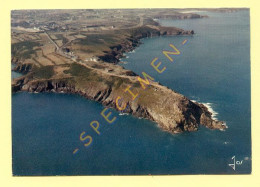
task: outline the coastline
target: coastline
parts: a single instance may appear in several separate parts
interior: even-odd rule
[[[189,100],[184,96],[157,83],[153,83],[154,90],[150,89],[154,95],[158,95],[157,97],[161,97],[156,93],[159,87],[162,95],[172,101],[172,105],[171,114],[161,108],[165,107],[155,102],[151,103],[135,103],[128,98],[125,103],[130,106],[125,112],[135,116],[145,118],[154,121],[163,129],[174,134],[186,131],[197,131],[200,124],[212,129],[224,130],[226,127],[222,121],[214,120],[212,117],[212,113],[203,104],[195,103]],[[24,91],[40,93],[41,92],[48,92],[67,93],[78,94],[86,98],[100,102],[105,106],[114,108],[119,110],[116,104],[116,94],[113,93],[115,89],[108,84],[100,83],[96,81],[87,88],[83,87],[78,79],[82,79],[81,75],[75,78],[63,72],[63,76],[53,76],[41,78],[42,74],[46,74],[46,71],[51,71],[52,73],[56,66],[52,66],[36,67],[31,64],[26,64],[18,63],[17,66],[12,70],[25,74],[25,75],[20,78],[13,80],[12,87],[12,92]],[[108,67],[113,70],[117,65],[126,52],[132,51],[141,44],[140,40],[146,37],[161,36],[194,35],[194,30],[187,31],[173,27],[164,27],[160,26],[156,28],[146,27],[141,27],[142,29],[136,31],[135,35],[119,44],[114,46],[110,47],[111,51],[107,51],[105,55],[98,57],[104,62],[100,64],[97,62],[95,66],[103,67],[101,66],[109,63]],[[99,72],[98,79],[103,78],[109,74],[108,79],[116,77],[121,79],[121,75],[123,75],[129,87],[129,81],[130,79],[130,86],[142,83],[137,80],[138,76],[133,72],[122,68],[119,73],[120,75],[105,73],[101,71]],[[92,72],[98,70],[85,64],[75,61],[72,65],[58,66],[64,69],[74,66],[73,64],[81,65],[85,66],[85,68]],[[36,77],[37,71],[41,72],[40,79]],[[84,81],[84,85],[92,83],[85,82]],[[146,76],[144,80],[148,81]],[[171,60],[171,59],[168,55],[168,59]],[[165,100],[160,101],[165,103]],[[167,53],[173,53],[168,51]],[[104,70],[105,68],[100,68]]]
[[[31,72],[26,75],[14,80],[12,86],[12,92],[26,91],[29,92],[50,92],[63,93],[78,94],[88,99],[99,102],[106,107],[112,107],[119,111],[116,101],[119,94],[124,97],[124,102],[128,107],[124,109],[124,113],[128,113],[138,117],[145,118],[154,121],[163,129],[174,134],[186,131],[198,131],[199,125],[203,125],[209,128],[222,130],[225,129],[224,122],[212,119],[212,113],[208,111],[207,107],[202,104],[192,102],[184,96],[170,89],[155,82],[152,82],[150,86],[146,90],[142,91],[143,90],[141,86],[136,86],[141,83],[137,80],[139,76],[124,76],[124,80],[121,80],[122,77],[114,75],[115,85],[110,85],[110,83],[103,83],[106,81],[96,81],[96,78],[91,81],[85,81],[83,84],[81,77],[73,77],[61,78],[35,79],[38,75]],[[127,87],[131,86],[135,84],[134,91],[141,94],[137,101],[133,101],[130,96],[128,96],[122,91]],[[96,76],[100,78],[102,77],[108,80],[111,78],[111,75],[107,76],[104,72],[99,72],[99,74],[90,74],[91,77]],[[74,66],[81,68],[85,67],[81,64],[75,64]],[[125,72],[129,72],[126,69]],[[121,82],[119,86],[117,84]]]
[[[78,86],[75,81],[72,85],[68,80],[62,80],[56,76],[47,78],[37,77],[21,84],[22,88],[30,85],[31,93],[26,90],[12,94],[12,117],[13,175],[137,175],[145,175],[222,174],[250,174],[252,170],[252,132],[252,113],[250,91],[250,42],[248,22],[246,18],[247,14],[222,14],[213,13],[209,19],[177,21],[177,26],[187,25],[198,33],[194,37],[190,36],[145,38],[133,54],[124,54],[130,57],[121,61],[127,61],[129,65],[122,65],[127,69],[131,70],[142,76],[142,70],[146,70],[161,83],[191,99],[192,103],[199,102],[211,113],[212,120],[217,119],[225,121],[229,128],[224,132],[220,129],[213,130],[203,125],[199,125],[197,131],[184,130],[177,134],[173,134],[169,131],[150,119],[111,109],[115,107],[102,104],[119,95],[116,91],[116,85],[112,87],[112,92],[107,98],[106,87],[100,87],[98,81],[88,86],[91,90],[86,93],[83,87],[76,90],[83,94],[69,92],[69,85],[74,88]],[[147,67],[153,55],[163,59],[160,49],[167,49],[168,41],[172,41],[178,47],[185,38],[188,39],[188,45],[179,48],[182,52],[180,56],[175,58],[175,63],[170,64],[166,59],[162,60],[162,66],[167,65],[167,72],[161,77],[157,76],[151,69]],[[99,113],[107,107],[107,113],[112,112],[110,119],[117,117],[115,123],[109,125]],[[94,139],[91,146],[85,149],[84,145],[87,141],[82,142],[79,137],[83,131]],[[67,78],[73,80],[69,64],[61,66],[54,66],[54,70],[61,67]],[[235,155],[237,161],[243,160],[243,164],[237,166],[235,171],[227,165],[233,163],[231,157]],[[100,122],[99,128],[100,136],[95,133],[90,125],[92,119]],[[167,21],[162,24],[174,25],[176,21]],[[114,73],[109,65],[106,73]],[[110,82],[112,76],[105,77],[105,81]],[[170,100],[165,98],[166,107],[170,104]],[[25,76],[36,71],[32,68]],[[218,18],[219,22],[215,24],[215,14]],[[213,26],[204,31],[208,24]],[[132,93],[137,93],[135,87]],[[94,89],[95,85],[101,89]],[[87,98],[87,94],[94,99]],[[215,49],[212,53],[206,52]],[[95,76],[98,80],[101,76]],[[185,114],[190,113],[187,109]],[[215,35],[222,37],[211,37]],[[99,71],[97,66],[95,71]],[[124,95],[120,95],[125,100]]]
[[[116,64],[120,62],[120,59],[124,57],[124,53],[128,53],[129,52],[134,51],[134,49],[142,44],[141,39],[149,37],[170,36],[174,36],[183,35],[183,36],[187,35],[191,35],[195,34],[194,30],[186,30],[174,27],[167,27],[159,26],[158,28],[144,27],[142,27],[143,31],[144,29],[145,31],[138,32],[130,38],[129,38],[125,41],[117,45],[110,47],[111,51],[108,51],[106,55],[98,56],[102,61]]]

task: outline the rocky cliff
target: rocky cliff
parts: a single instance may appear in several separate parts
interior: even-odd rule
[[[124,53],[131,51],[135,48],[141,44],[140,39],[148,37],[164,36],[181,35],[193,35],[195,31],[191,30],[185,30],[174,27],[150,26],[152,25],[148,26],[144,26],[136,29],[131,30],[131,37],[128,38],[120,43],[120,44],[113,46],[110,47],[111,51],[106,51],[105,55],[98,56],[101,60],[106,62],[113,63],[118,63],[123,56]]]
[[[78,61],[71,64],[66,64],[43,66],[38,66],[28,63],[21,63],[17,58],[13,57],[12,61],[18,65],[12,70],[27,74],[12,81],[12,92],[22,91],[33,92],[50,92],[78,94],[86,98],[99,102],[105,106],[117,109],[116,102],[119,95],[122,99],[119,105],[127,107],[121,112],[131,114],[137,117],[145,118],[154,121],[163,129],[171,133],[177,133],[185,131],[197,131],[200,125],[213,129],[218,129],[222,130],[226,128],[224,122],[211,119],[211,114],[204,105],[190,101],[188,98],[170,89],[155,82],[151,82],[149,86],[144,89],[137,75],[133,72],[125,69],[120,66],[116,65],[125,52],[131,51],[140,44],[140,38],[166,35],[193,35],[195,31],[187,31],[172,27],[165,27],[149,25],[124,31],[126,37],[119,43],[109,47],[110,50],[105,52],[105,55],[99,56],[100,62],[86,62]],[[137,96],[134,100],[131,95],[124,90],[130,86],[132,90]]]
[[[218,129],[222,130],[226,128],[224,122],[214,120],[210,117],[212,115],[204,105],[190,101],[188,98],[174,91],[155,82],[152,82],[150,86],[145,90],[142,87],[136,76],[127,76],[124,69],[122,69],[123,75],[114,74],[108,74],[103,71],[97,71],[80,64],[76,63],[70,66],[64,66],[63,75],[59,77],[55,76],[56,72],[55,67],[53,67],[53,74],[47,77],[41,77],[34,72],[40,72],[39,70],[30,73],[13,81],[12,86],[12,91],[15,92],[21,91],[34,92],[46,92],[69,93],[78,94],[86,98],[99,102],[105,106],[114,108],[118,110],[116,106],[116,99],[119,95],[123,100],[121,106],[125,105],[127,106],[122,112],[131,114],[137,117],[145,118],[154,121],[163,129],[172,133],[177,133],[185,131],[197,131],[200,125],[202,125],[212,129]],[[140,95],[134,101],[130,95],[124,91],[127,86],[132,87],[134,93],[138,93]]]
[[[32,64],[28,63],[19,63],[21,64],[17,64],[12,70],[13,71],[21,73],[26,74],[31,70],[32,66]]]

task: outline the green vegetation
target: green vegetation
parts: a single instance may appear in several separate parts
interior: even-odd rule
[[[105,82],[105,80],[99,75],[92,70],[80,64],[74,63],[70,65],[70,69],[64,71],[65,74],[70,74],[70,75],[75,77],[76,82],[80,85],[80,84],[84,84],[84,82],[88,81],[101,82]]]
[[[91,72],[91,70],[84,66],[76,63],[74,63],[70,65],[70,69],[69,70],[65,70],[64,73],[69,74],[71,74],[73,76],[78,76],[88,78]]]
[[[92,35],[87,35],[87,37],[82,39],[79,39],[78,44],[83,45],[104,45],[104,44],[108,45],[112,45],[116,43],[117,41],[117,39],[115,35],[109,34],[90,34]]]
[[[70,65],[70,69],[64,71],[65,74],[69,74],[75,77],[75,79],[79,85],[82,84],[87,81],[94,82],[98,84],[101,83],[105,84],[116,89],[118,89],[124,84],[133,84],[129,79],[116,76],[103,77],[102,75],[97,73],[90,69],[80,64],[74,63]],[[136,87],[140,87],[140,86],[139,82],[138,82],[133,85]]]
[[[140,27],[133,29],[130,30],[131,35],[134,36],[145,33],[158,32],[157,30],[151,28],[146,26],[141,26],[143,27]]]
[[[27,59],[31,57],[32,54],[35,54],[35,50],[32,49],[35,47],[40,46],[40,43],[36,42],[28,41],[24,41],[16,43],[15,43],[11,45],[11,52],[12,56],[15,56],[23,59]]]
[[[33,74],[35,78],[42,79],[49,79],[54,75],[54,71],[53,67],[55,66],[46,66],[38,67],[34,66],[33,70]]]
[[[72,81],[71,84],[75,85],[77,88],[82,89],[87,89],[91,87],[95,87],[100,88],[104,87],[105,85],[111,87],[111,88],[119,93],[123,92],[126,87],[131,86],[135,89],[142,89],[139,82],[133,82],[127,78],[121,77],[114,75],[108,75],[96,72],[96,71],[89,68],[81,64],[77,63],[62,65],[64,67],[68,67],[63,72],[63,73],[71,75],[68,80]],[[56,66],[46,66],[44,67],[38,68],[36,67],[34,75],[37,78],[42,78],[48,79],[52,77],[54,73],[52,68]]]
[[[142,91],[139,92],[140,96],[138,99],[138,103],[139,103],[145,106],[148,106],[151,101],[155,101],[159,99],[161,97],[161,93],[159,91],[158,94],[155,90],[154,92],[154,88],[153,86],[149,86],[146,90],[140,89],[138,89]]]
[[[108,84],[115,87],[115,89],[119,89],[123,84],[129,84],[129,85],[133,84],[129,79],[115,76],[112,76],[110,80],[105,82],[109,83]]]
[[[132,84],[132,83],[129,79],[115,76],[111,76],[108,80],[105,80],[105,83],[110,86],[116,88],[114,89],[119,89],[121,85],[126,84]]]

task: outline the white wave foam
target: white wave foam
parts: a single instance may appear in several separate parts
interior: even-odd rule
[[[225,127],[226,125],[226,129],[228,129],[228,127],[225,121],[223,124]]]
[[[217,117],[216,117],[218,114],[218,112],[214,111],[212,107],[212,103],[201,103],[204,105],[208,108],[208,111],[212,113],[212,119],[217,120]]]
[[[212,107],[212,103],[206,102],[208,103],[200,103],[204,105],[205,105],[210,113],[212,113],[212,119],[217,120],[219,120],[217,118],[218,112],[214,111]],[[193,102],[198,102],[195,100],[190,100]],[[226,125],[225,123],[224,125]]]
[[[127,113],[119,113],[119,115],[130,115]]]
[[[128,53],[135,53],[135,50],[131,51]]]

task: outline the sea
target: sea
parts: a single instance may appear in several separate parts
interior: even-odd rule
[[[145,38],[141,40],[142,44],[132,52],[126,53],[120,65],[139,74],[146,72],[158,82],[184,95],[190,99],[205,104],[213,114],[215,119],[225,121],[228,127],[225,131],[212,130],[202,126],[195,132],[186,132],[178,134],[171,134],[162,130],[152,121],[137,118],[130,115],[122,115],[113,109],[109,109],[111,116],[116,117],[115,123],[110,124],[100,114],[105,107],[100,104],[77,95],[50,93],[32,93],[20,92],[12,95],[12,158],[13,176],[45,176],[68,175],[161,175],[204,174],[251,174],[251,114],[250,81],[250,15],[249,10],[242,10],[233,13],[199,12],[209,16],[208,18],[179,20],[163,19],[158,20],[162,26],[173,26],[196,32],[193,36],[166,36]],[[169,44],[173,45],[180,51],[180,55],[171,55],[173,62],[164,56],[163,50],[173,51]],[[161,63],[160,68],[166,67],[164,73],[159,73],[149,64],[156,57]],[[80,138],[81,132],[92,137],[92,144],[86,148]],[[90,126],[91,121],[99,121],[99,136]],[[12,79],[21,75],[12,72]]]

